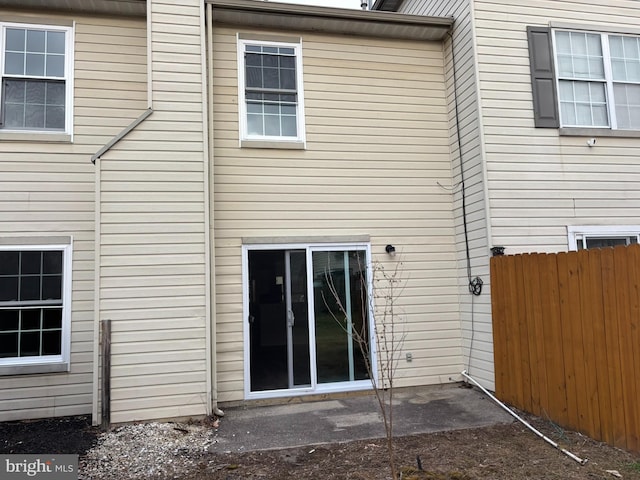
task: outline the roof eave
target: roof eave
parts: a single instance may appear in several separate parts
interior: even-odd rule
[[[146,16],[146,0],[0,0],[0,8],[23,9],[38,11],[39,12],[54,11],[69,12],[81,14],[92,14],[142,17]]]
[[[240,0],[204,0],[213,6],[213,21],[217,23],[286,30],[310,31],[327,33],[401,39],[440,41],[452,27],[453,19],[448,17],[434,17],[382,12],[288,4],[281,3]]]

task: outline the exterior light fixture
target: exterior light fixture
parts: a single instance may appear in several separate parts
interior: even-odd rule
[[[393,257],[396,255],[396,250],[394,246],[390,244],[387,244],[385,248],[386,253]]]

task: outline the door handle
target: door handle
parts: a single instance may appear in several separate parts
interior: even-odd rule
[[[289,327],[293,327],[295,322],[295,317],[293,311],[289,309],[287,312],[287,323]]]
[[[248,320],[249,323],[252,324],[254,323],[255,319],[256,318],[252,315],[249,315]]]

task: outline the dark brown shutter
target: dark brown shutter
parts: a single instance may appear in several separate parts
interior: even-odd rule
[[[542,128],[559,128],[559,118],[553,56],[551,37],[551,29],[547,27],[539,27],[527,26],[527,32],[531,73],[535,127]]]

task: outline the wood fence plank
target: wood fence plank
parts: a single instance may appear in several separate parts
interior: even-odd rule
[[[509,394],[504,400],[511,405],[518,406],[518,400],[519,392],[518,383],[519,373],[514,361],[516,348],[515,344],[518,339],[514,326],[517,322],[517,315],[516,304],[513,300],[515,297],[515,290],[513,285],[514,271],[514,262],[507,261],[502,264],[503,270],[503,280],[502,287],[509,300],[505,305],[505,321],[504,336],[506,343],[506,355],[505,359],[506,363],[507,377],[505,378],[506,390]]]
[[[523,395],[518,399],[521,403],[519,407],[526,411],[532,411],[531,378],[530,356],[529,349],[530,341],[528,329],[527,304],[526,290],[529,288],[528,273],[524,266],[524,260],[522,255],[518,255],[514,257],[516,279],[515,277],[517,295],[518,313],[519,356],[516,360],[520,373],[521,384],[519,387]]]
[[[538,261],[535,256],[531,255],[522,255],[523,271],[527,273],[527,287],[525,290],[525,316],[527,325],[528,349],[529,354],[528,365],[530,373],[531,391],[531,413],[537,415],[541,415],[540,398],[540,375],[538,369],[537,355],[538,355],[536,324],[536,309],[535,305],[539,295],[539,287],[534,289],[534,284],[539,284],[539,280],[534,263]]]
[[[594,326],[596,314],[593,307],[592,296],[592,287],[590,261],[591,256],[589,251],[584,250],[577,253],[580,289],[582,293],[581,297],[582,333],[585,368],[585,380],[586,400],[588,405],[587,424],[583,423],[584,432],[591,437],[600,439],[602,434],[600,415],[600,406],[599,402],[595,347],[595,330]]]
[[[636,398],[640,398],[640,302],[640,245],[636,245],[629,248],[633,267],[632,272],[633,278],[629,280],[632,286],[630,303],[631,307],[631,324],[633,353],[633,368],[634,374],[633,378],[635,381]],[[636,452],[640,452],[640,412],[637,411],[636,423],[636,427],[631,438],[632,442],[631,449]]]
[[[513,392],[512,405],[522,409],[524,408],[523,390],[523,380],[521,364],[521,343],[520,329],[521,315],[525,312],[521,312],[519,299],[518,264],[520,259],[516,256],[512,262],[508,262],[509,266],[506,284],[510,300],[509,316],[507,320],[507,333],[509,349],[510,377],[511,387]],[[522,270],[520,270],[520,275],[522,274]]]
[[[598,398],[600,409],[601,435],[602,440],[610,444],[614,442],[613,428],[612,405],[610,396],[611,390],[609,384],[606,336],[606,320],[602,270],[602,249],[591,249],[589,253],[589,265],[591,277],[590,288],[591,293],[590,297],[593,313],[595,363],[598,388]]]
[[[603,248],[601,257],[602,265],[603,299],[605,330],[604,334],[606,347],[610,402],[611,402],[611,424],[613,439],[613,445],[623,448],[626,444],[625,439],[626,435],[624,401],[621,370],[621,344],[619,323],[618,297],[625,289],[627,285],[620,285],[617,277],[622,276],[626,278],[627,270],[623,263],[617,266],[621,269],[616,269],[615,253],[618,248]]]
[[[577,262],[575,252],[557,255],[558,283],[558,288],[560,307],[561,341],[563,346],[563,352],[566,398],[566,425],[574,429],[578,429],[580,424],[579,415],[580,410],[579,403],[577,372],[578,368],[575,363],[574,351],[582,350],[581,339],[581,332],[579,332],[579,344],[576,340],[576,333],[574,327],[574,319],[579,316],[579,293],[575,287],[575,275]],[[577,296],[576,300],[572,296]],[[577,307],[578,311],[573,310]]]
[[[638,276],[640,268],[640,245],[633,245],[624,249],[615,249],[617,289],[618,293],[619,332],[621,344],[620,369],[622,379],[624,402],[626,435],[624,448],[640,453],[640,413],[638,409],[640,402],[640,336],[638,332],[640,325],[640,308],[639,281]],[[622,276],[617,273],[626,268],[626,276]]]
[[[503,385],[503,395],[502,400],[507,403],[513,404],[516,395],[514,389],[512,368],[513,366],[510,361],[511,349],[509,334],[511,319],[513,318],[511,314],[512,308],[512,301],[508,283],[509,271],[511,267],[511,263],[502,258],[498,259],[499,273],[501,280],[499,286],[508,301],[505,301],[502,306],[502,325],[500,331],[501,338],[503,343],[502,347],[501,358],[504,373],[501,380]]]
[[[507,265],[507,260],[503,257],[492,257],[490,261],[490,274],[492,290],[491,300],[492,306],[492,326],[494,346],[495,384],[495,392],[498,398],[506,401],[507,395],[510,395],[507,388],[508,368],[506,341],[506,322],[505,305],[509,300],[503,289],[504,279],[503,267]]]
[[[545,350],[547,347],[545,340],[547,339],[544,327],[544,311],[543,306],[545,295],[547,294],[542,271],[544,268],[542,260],[541,262],[542,255],[538,256],[532,256],[531,271],[531,283],[533,298],[533,304],[532,317],[534,325],[535,337],[536,341],[535,348],[535,357],[534,370],[538,377],[538,381],[540,414],[550,411],[548,388],[547,368],[545,361],[546,357]]]
[[[566,425],[568,421],[563,349],[562,342],[562,330],[560,312],[557,259],[559,255],[546,255],[542,257],[541,271],[543,280],[546,287],[543,302],[543,318],[545,338],[545,367],[547,375],[549,403],[547,413],[549,419],[553,419],[562,425]]]
[[[583,432],[587,432],[590,418],[587,388],[587,374],[585,370],[586,363],[583,342],[583,325],[584,317],[581,307],[580,271],[577,252],[570,252],[566,254],[567,266],[566,316],[563,315],[563,321],[569,336],[564,338],[572,359],[571,364],[574,370],[573,375],[573,381],[567,379],[567,386],[572,385],[575,402],[568,402],[569,414],[569,426]],[[571,394],[568,390],[567,395],[569,400]],[[575,407],[575,414],[571,411]]]

